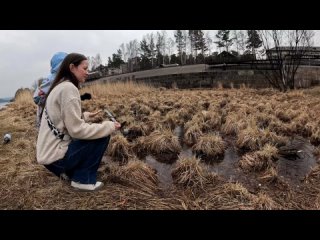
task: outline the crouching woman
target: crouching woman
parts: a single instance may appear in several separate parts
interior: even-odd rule
[[[38,163],[42,164],[49,170],[59,177],[65,176],[71,180],[71,186],[79,190],[92,191],[99,189],[103,186],[102,182],[97,181],[97,171],[110,139],[110,134],[116,130],[120,129],[121,125],[117,122],[105,121],[99,124],[90,124],[86,122],[96,113],[84,112],[82,115],[81,108],[81,102],[79,90],[80,83],[84,83],[88,75],[88,60],[84,55],[76,53],[71,53],[65,57],[48,93],[46,100],[37,140],[37,159]]]

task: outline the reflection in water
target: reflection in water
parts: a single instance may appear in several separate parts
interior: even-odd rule
[[[190,148],[186,145],[184,144],[182,148],[182,150],[179,155],[179,158],[190,158],[194,155],[191,148]]]
[[[166,188],[170,186],[173,182],[172,175],[171,177],[171,173],[173,166],[173,164],[169,164],[158,162],[155,158],[150,155],[148,155],[145,159],[146,163],[152,168],[156,170],[159,183],[160,187]]]
[[[300,137],[293,139],[289,144],[294,146],[302,152],[298,154],[299,157],[293,160],[292,159],[288,159],[281,157],[278,162],[277,168],[279,176],[282,176],[290,182],[288,183],[297,184],[301,182],[301,181],[310,171],[316,164],[316,159],[313,154],[313,150],[314,148],[307,140]]]
[[[208,165],[209,170],[225,178],[226,179],[233,181],[235,180],[239,180],[239,175],[243,174],[241,170],[236,165],[239,160],[239,157],[236,151],[233,147],[228,147],[225,151],[224,159],[220,162],[212,162],[212,164]]]
[[[149,155],[145,158],[145,161],[149,166],[157,171],[157,175],[159,182],[160,187],[166,188],[170,187],[171,184],[172,186],[173,181],[171,173],[173,168],[174,168],[176,163],[170,164],[169,164],[162,162],[157,161],[153,156]],[[189,148],[185,145],[184,145],[177,159],[181,158],[185,158],[192,157],[193,155],[191,148]]]

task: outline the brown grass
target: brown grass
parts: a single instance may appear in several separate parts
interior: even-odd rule
[[[201,136],[198,141],[194,146],[193,144],[192,151],[193,151],[202,155],[203,153],[206,157],[204,158],[211,159],[216,159],[221,158],[223,157],[226,146],[225,142],[222,140],[221,136],[213,134],[209,134],[207,135]]]
[[[130,144],[125,137],[120,134],[118,134],[116,135],[111,137],[111,138],[107,153],[115,160],[124,163],[128,162],[129,159],[134,157],[133,153],[131,152],[131,148]]]
[[[181,124],[181,121],[179,121],[179,117],[178,113],[174,112],[169,112],[164,118],[163,122],[163,126],[166,128],[170,128],[168,129],[174,130],[174,129],[177,125]]]
[[[318,164],[316,167],[312,168],[313,169],[309,172],[311,173],[308,173],[304,179],[305,182],[308,183],[316,181],[319,181],[320,179],[320,167]]]
[[[275,133],[269,130],[271,129],[268,128],[261,131],[260,130],[261,138],[261,143],[262,145],[269,144],[275,146],[282,146],[287,144],[288,142],[288,137],[282,136]]]
[[[35,104],[33,100],[33,95],[31,91],[29,90],[22,90],[24,91],[20,91],[17,95],[14,102],[19,106],[24,106],[28,105],[35,106]]]
[[[144,136],[140,136],[142,137],[137,138],[135,142],[132,143],[132,150],[138,157],[142,159],[148,155],[148,150],[146,145],[145,142],[146,137]]]
[[[279,179],[279,177],[277,171],[274,167],[268,167],[265,171],[262,176],[259,177],[260,180],[270,183],[274,183],[278,181]]]
[[[319,157],[320,155],[320,146],[318,146],[314,148],[313,153],[315,156]]]
[[[229,114],[226,118],[225,122],[221,127],[221,131],[225,134],[230,135],[234,135],[238,134],[239,131],[246,128],[248,126],[247,122],[244,121],[243,118],[236,114]]]
[[[318,128],[314,129],[310,138],[310,141],[313,145],[318,146],[320,145],[320,128],[316,127]]]
[[[261,145],[262,145],[261,140],[261,135],[259,129],[258,129],[255,127],[249,127],[239,132],[236,144],[237,147],[245,151],[254,151],[260,149]]]
[[[262,171],[273,166],[273,161],[277,160],[278,156],[278,149],[272,145],[266,144],[262,149],[262,150],[254,152],[255,153],[248,153],[243,156],[239,162],[239,165],[243,170],[248,171]]]
[[[158,180],[155,171],[143,162],[139,160],[130,160],[127,165],[121,166],[111,165],[109,172],[108,171],[104,177],[115,183],[119,183],[123,185],[130,186],[134,187],[140,191],[148,192],[149,193],[153,193],[158,190]]]
[[[283,122],[287,123],[291,121],[291,117],[286,113],[287,112],[282,109],[278,109],[280,110],[276,110],[275,115]]]
[[[61,181],[42,166],[37,164],[35,157],[36,131],[34,127],[36,107],[33,103],[31,94],[12,103],[0,112],[0,136],[8,132],[12,133],[12,141],[5,145],[0,144],[0,209],[320,209],[320,185],[319,161],[298,188],[289,184],[283,187],[275,163],[277,156],[275,146],[286,145],[286,136],[301,135],[310,139],[313,132],[312,141],[318,142],[316,132],[318,130],[320,105],[318,95],[295,93],[281,93],[268,89],[261,91],[250,89],[238,89],[164,90],[135,88],[133,84],[128,86],[114,84],[114,88],[109,86],[104,89],[97,87],[93,91],[98,93],[93,100],[82,102],[83,108],[94,111],[107,107],[111,111],[122,121],[127,120],[127,127],[137,127],[141,129],[148,127],[143,136],[135,139],[128,145],[124,139],[120,140],[115,152],[127,154],[128,164],[122,166],[106,157],[99,169],[98,179],[104,181],[105,185],[102,190],[94,193],[80,193],[73,190],[68,182]],[[235,170],[239,175],[232,179],[222,178],[218,182],[215,174],[207,174],[206,163],[201,162],[202,172],[199,166],[190,164],[182,171],[175,175],[175,183],[166,190],[159,186],[155,171],[136,158],[133,153],[151,154],[149,135],[156,131],[164,133],[165,125],[170,126],[175,124],[184,125],[185,132],[194,133],[194,127],[199,128],[198,137],[186,139],[196,145],[204,131],[210,134],[216,130],[234,148],[237,136],[246,128],[258,129],[259,133],[252,135],[258,139],[259,147],[255,151],[243,156],[239,163],[246,172]],[[276,117],[275,113],[282,110],[290,120],[287,124]],[[263,186],[257,189],[255,183],[264,182]],[[171,142],[158,137],[166,145]],[[171,167],[179,167],[179,160]],[[228,163],[214,163],[221,167]],[[265,150],[267,143],[272,146]],[[80,91],[90,92],[87,88]],[[136,162],[134,166],[130,166],[131,162]],[[165,153],[159,150],[160,156]],[[249,131],[245,136],[250,137]],[[110,143],[108,150],[112,149]],[[239,182],[234,183],[236,178]],[[170,148],[166,146],[163,150]]]
[[[261,150],[257,152],[259,158],[266,161],[272,161],[277,160],[279,156],[278,155],[278,150],[275,146],[268,144],[265,144]]]
[[[198,142],[201,136],[203,136],[202,130],[201,129],[199,125],[195,125],[190,127],[185,131],[184,136],[184,141],[187,145],[191,146]]]
[[[123,96],[129,94],[136,94],[147,93],[151,91],[155,91],[156,90],[152,87],[145,84],[136,83],[131,81],[125,83],[123,82],[108,83],[102,84],[96,84],[85,86],[85,87],[81,89],[81,93],[87,92],[92,93],[95,97],[100,98],[106,98],[114,96]]]
[[[320,87],[318,86],[308,89],[303,90],[303,93],[307,95],[316,96],[320,96]]]
[[[207,132],[211,130],[219,130],[221,125],[221,117],[218,113],[210,111],[202,111],[202,114],[204,118],[205,124],[204,122],[205,128],[205,132]]]
[[[281,208],[278,203],[277,203],[265,193],[258,193],[258,195],[253,201],[255,205],[255,209],[262,210],[270,210],[281,209]]]
[[[163,129],[162,131],[156,130],[150,134],[150,135],[145,138],[145,145],[148,150],[149,151],[156,154],[159,154],[167,152],[174,153],[179,153],[181,150],[181,145],[180,145],[178,137],[174,135],[172,131],[169,129]]]
[[[176,166],[172,171],[172,176],[175,184],[186,187],[200,188],[204,188],[205,184],[206,184],[212,181],[212,177],[209,173],[201,163],[200,160],[194,157],[190,157],[192,158],[180,158]]]

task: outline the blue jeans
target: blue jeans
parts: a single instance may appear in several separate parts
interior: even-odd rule
[[[44,166],[49,170],[59,177],[63,172],[73,181],[78,182],[84,184],[95,184],[97,176],[97,171],[100,164],[105,151],[108,145],[110,140],[110,136],[106,136],[108,137],[92,140],[74,140],[69,144],[68,149],[63,159],[61,159],[50,164]]]

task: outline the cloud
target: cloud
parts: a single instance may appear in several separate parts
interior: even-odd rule
[[[0,81],[1,86],[0,91],[0,97],[9,97],[13,96],[18,88],[23,87],[31,87],[32,83],[39,78],[48,75],[50,70],[50,60],[55,52],[62,51],[69,53],[74,52],[82,53],[86,56],[95,56],[99,53],[102,59],[103,64],[107,64],[107,59],[113,55],[122,43],[127,43],[132,40],[137,39],[139,42],[145,34],[158,31],[156,30],[66,30],[15,30],[10,31],[0,30],[0,70],[1,74]]]

